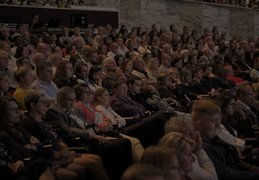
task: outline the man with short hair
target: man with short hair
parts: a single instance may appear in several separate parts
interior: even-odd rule
[[[114,58],[117,54],[118,47],[117,43],[112,43],[110,46],[110,50],[107,54],[108,57],[110,57]]]
[[[111,179],[118,179],[126,168],[131,164],[131,144],[129,140],[124,138],[118,139],[109,140],[105,137],[99,135],[91,134],[87,131],[89,127],[84,123],[84,120],[82,120],[73,113],[73,106],[76,98],[75,93],[71,88],[67,87],[63,87],[59,89],[56,102],[51,104],[48,109],[46,113],[46,121],[51,124],[53,128],[56,132],[58,136],[65,140],[70,140],[77,137],[80,137],[82,142],[90,144],[90,153],[94,153],[100,155]]]
[[[36,69],[37,71],[37,79],[32,83],[31,88],[44,93],[45,94],[49,104],[55,101],[57,96],[58,88],[54,82],[52,81],[53,75],[52,64],[48,62],[42,62],[38,64]]]
[[[258,118],[255,113],[251,110],[250,106],[251,106],[254,99],[255,98],[254,95],[252,87],[247,83],[245,83],[238,85],[236,91],[237,103],[237,107],[239,107],[244,112],[246,119],[251,125],[255,130],[259,130],[259,123]]]
[[[8,54],[8,68],[14,72],[17,70],[17,66],[16,63],[17,59],[10,55],[11,47],[11,43],[8,41],[0,41],[0,50],[3,50],[7,52]]]
[[[202,146],[213,163],[215,167],[219,180],[224,180],[228,179],[235,180],[257,180],[259,177],[259,168],[255,166],[246,163],[242,161],[240,161],[238,153],[235,147],[231,145],[226,143],[217,137],[217,131],[220,126],[221,121],[222,117],[220,108],[215,104],[211,101],[207,100],[199,100],[194,102],[193,109],[191,116],[194,122],[197,131],[199,131],[203,141]]]

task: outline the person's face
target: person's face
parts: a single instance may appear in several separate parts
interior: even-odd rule
[[[7,111],[6,116],[7,114],[6,118],[7,122],[12,123],[18,123],[20,119],[20,111],[18,107],[18,104],[16,102],[12,101],[11,101],[7,103]]]
[[[200,70],[198,72],[194,74],[197,78],[202,79],[203,72],[204,71]]]
[[[20,26],[18,30],[17,28],[17,32],[21,33],[20,34],[24,33],[24,26]],[[39,19],[39,17],[36,18]]]
[[[93,53],[91,57],[91,62],[98,63],[98,58],[97,53]]]
[[[118,89],[115,89],[115,92],[116,96],[121,97],[119,98],[123,98],[126,97],[128,89],[128,85],[127,87],[126,83],[123,83],[116,88]]]
[[[93,96],[91,90],[88,88],[84,88],[81,95],[79,100],[86,104],[88,104],[92,102]]]
[[[53,66],[58,67],[59,64],[62,60],[62,56],[61,55],[57,55],[52,61]]]
[[[168,166],[169,167],[166,167],[164,171],[165,171],[165,180],[181,180],[184,173],[182,171],[179,165],[179,163],[177,158],[175,155],[170,158],[170,162]]]
[[[82,65],[81,70],[79,75],[84,79],[88,79],[88,67],[87,66],[83,66]]]
[[[141,82],[141,91],[145,92],[146,91],[147,91],[149,84],[148,80],[146,79],[142,79]]]
[[[196,63],[197,65],[197,56],[193,56],[191,60],[191,64],[195,65]]]
[[[163,64],[166,66],[170,66],[171,64],[171,60],[172,62],[171,56],[167,55],[168,56],[165,56],[163,60]]]
[[[53,74],[53,71],[51,66],[49,66],[45,67],[42,71],[39,71],[39,79],[43,80],[41,81],[51,82]]]
[[[194,141],[196,138],[197,132],[194,126],[192,121],[188,122],[182,124],[180,130],[179,128],[179,132],[180,132],[189,137],[193,139]]]
[[[65,109],[69,111],[71,111],[75,100],[75,93],[67,93],[65,97],[59,97],[58,100],[58,104]]]
[[[110,59],[106,67],[107,70],[110,71],[114,71],[118,68],[117,67],[116,63],[114,59]]]
[[[170,76],[166,76],[163,82],[163,86],[168,87],[172,84]]]
[[[175,62],[175,67],[178,69],[182,69],[182,60],[178,61],[176,64]]]
[[[95,82],[97,82],[102,78],[102,74],[101,71],[100,71],[93,73],[93,78]]]
[[[129,84],[130,90],[131,92],[135,94],[139,94],[140,93],[141,85],[141,80],[135,80],[133,84]]]
[[[66,35],[70,34],[69,33],[69,29],[68,28],[64,28],[63,30],[63,34]]]
[[[2,54],[0,54],[0,69],[4,69],[7,68],[8,64],[9,64],[8,61],[8,55]]]
[[[104,107],[108,107],[110,104],[110,93],[109,95],[108,91],[105,90],[101,95],[102,96],[98,96],[98,99],[100,102]]]
[[[231,99],[226,107],[225,106],[224,112],[228,115],[233,115],[234,111],[235,111],[236,103],[235,99]]]
[[[10,32],[9,28],[7,28],[3,30],[2,33],[3,36],[8,37],[10,36]]]
[[[75,36],[76,35],[80,35],[80,28],[75,28],[74,31]]]
[[[182,153],[179,157],[179,163],[184,172],[187,173],[193,170],[193,169],[192,165],[195,160],[195,158],[192,153],[193,149],[193,147],[189,144],[188,143],[186,150],[183,152]]]
[[[212,72],[212,67],[207,67],[205,71],[204,70],[204,75],[205,77],[209,76]]]
[[[129,61],[125,67],[125,72],[130,73],[132,72],[133,68],[132,61]]]
[[[27,47],[24,47],[23,50],[22,54],[24,57],[28,57],[29,56],[29,52]]]
[[[191,74],[189,73],[185,75],[184,78],[185,82],[190,83],[191,83],[192,79]]]
[[[242,95],[242,100],[245,104],[250,105],[252,101],[252,100],[254,97],[253,91],[251,86],[246,86],[245,89],[244,93]]]
[[[0,90],[4,92],[7,92],[9,88],[10,82],[10,81],[7,75],[3,77],[0,81]]]
[[[151,65],[151,69],[156,69],[156,71],[159,67],[159,65],[160,65],[158,60],[156,61],[154,61]]]
[[[72,77],[73,73],[73,68],[72,64],[69,63],[65,65],[65,74],[68,79]]]
[[[129,57],[132,61],[136,55],[134,52],[130,52],[129,55]]]
[[[38,102],[35,103],[35,106],[33,110],[37,113],[43,117],[45,115],[47,108],[47,101],[45,96],[41,96],[38,101]]]
[[[200,113],[199,118],[200,116],[200,120],[195,123],[197,123],[197,127],[201,134],[202,138],[206,139],[210,139],[209,140],[217,136],[217,133],[216,133],[221,123],[222,115],[218,113],[216,114]]]
[[[142,58],[138,58],[138,60],[136,62],[136,67],[135,68],[140,71],[143,71],[144,69],[144,62]]]
[[[72,55],[72,54],[76,54],[76,46],[72,46],[72,47],[69,53]]]
[[[32,71],[31,70],[29,71],[22,77],[21,78],[21,82],[27,85],[28,86],[30,86],[32,84],[33,80],[32,75]]]
[[[11,49],[11,45],[7,43],[5,43],[1,49],[7,52],[8,53],[9,53]]]

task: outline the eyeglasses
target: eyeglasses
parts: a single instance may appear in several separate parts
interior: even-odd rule
[[[82,91],[82,93],[84,93],[88,95],[91,95],[93,93],[90,91]]]

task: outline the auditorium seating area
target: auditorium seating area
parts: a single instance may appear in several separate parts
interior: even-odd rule
[[[132,180],[156,177],[166,180],[178,179],[183,180],[198,180],[202,179],[223,180],[232,178],[236,180],[247,179],[259,179],[258,149],[259,111],[259,38],[255,27],[247,37],[243,34],[226,32],[226,28],[215,25],[201,29],[195,29],[204,25],[180,26],[171,22],[165,26],[154,23],[149,26],[119,24],[121,18],[117,11],[104,12],[105,10],[83,13],[78,13],[74,6],[98,6],[97,1],[57,1],[49,0],[45,2],[37,1],[2,1],[1,4],[14,5],[71,8],[70,19],[65,23],[61,18],[35,10],[23,15],[31,18],[26,18],[26,23],[22,18],[12,26],[5,22],[1,24],[0,37],[0,173],[6,179],[51,179],[71,180],[75,179],[102,180]],[[257,9],[257,1],[228,1],[214,0],[212,1],[199,1],[199,3],[229,5]]]

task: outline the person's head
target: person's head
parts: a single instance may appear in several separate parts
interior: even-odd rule
[[[202,137],[203,138],[208,140],[212,139],[217,136],[217,130],[219,127],[221,123],[222,115],[221,116],[221,111],[218,105],[209,100],[198,100],[193,103],[192,111],[191,116],[194,122],[197,131],[198,130],[199,131]]]
[[[132,60],[128,59],[124,59],[121,65],[121,68],[124,73],[129,74],[131,73],[133,69],[133,65]]]
[[[7,128],[12,126],[16,124],[20,121],[20,108],[18,103],[16,99],[10,96],[2,96],[4,97],[0,98],[0,106],[1,110],[0,115],[0,121],[1,127],[6,129]]]
[[[232,66],[225,66],[224,69],[225,69],[225,73],[226,77],[233,77],[234,75],[233,69]]]
[[[113,88],[115,96],[122,98],[126,97],[127,95],[128,87],[125,81],[124,80],[120,80],[116,82],[115,82],[113,86]]]
[[[163,86],[168,88],[172,83],[171,80],[170,75],[167,73],[159,73],[158,76],[157,81],[160,86]]]
[[[112,43],[110,46],[110,51],[114,53],[117,53],[118,47],[117,43]]]
[[[0,31],[1,31],[2,36],[7,37],[11,36],[10,35],[10,29],[7,27],[2,27]]]
[[[79,101],[83,102],[84,104],[88,104],[92,102],[93,99],[92,92],[88,85],[83,83],[78,83],[80,84],[75,85],[73,89],[74,89],[76,100]]]
[[[10,80],[7,74],[2,72],[0,72],[0,96],[3,96],[1,95],[6,94],[9,88],[10,82]]]
[[[44,93],[37,91],[33,91],[24,96],[24,102],[25,106],[29,113],[34,113],[40,115],[42,118],[45,114],[47,109],[47,101]]]
[[[82,62],[78,64],[77,64],[75,68],[75,75],[78,76],[80,77],[78,78],[87,79],[88,79],[88,72],[89,74],[88,69],[88,65],[86,63]]]
[[[68,44],[66,48],[66,52],[71,55],[79,53],[77,51],[76,45],[74,44]]]
[[[43,63],[39,63],[36,68],[36,72],[38,77],[41,81],[50,82],[51,82],[53,75],[52,64],[49,62],[41,62]]]
[[[0,41],[0,50],[6,51],[9,55],[9,53],[11,49],[11,43],[8,41]]]
[[[60,88],[57,94],[57,98],[56,100],[57,104],[61,106],[63,108],[69,111],[71,111],[75,100],[76,98],[74,90],[72,88],[65,86],[61,88]]]
[[[210,75],[212,72],[212,65],[210,64],[205,64],[202,66],[203,72],[203,76],[206,77],[210,76]]]
[[[191,172],[193,169],[192,165],[195,160],[195,159],[192,153],[193,149],[195,145],[195,141],[181,133],[175,132],[170,132],[162,137],[157,145],[163,147],[168,147],[176,149],[179,162],[179,163],[181,167],[185,174],[186,173]]]
[[[150,70],[158,70],[160,63],[159,64],[159,59],[157,58],[151,58],[149,62],[149,66]]]
[[[118,67],[121,67],[122,63],[124,59],[125,58],[121,55],[115,55],[114,60],[115,58],[116,64]]]
[[[133,94],[138,94],[140,93],[141,85],[141,79],[139,77],[135,76],[131,76],[127,81],[128,87],[129,87],[129,91]]]
[[[103,64],[106,70],[106,72],[114,72],[117,68],[116,62],[115,62],[114,58],[108,57],[104,59]]]
[[[132,62],[133,62],[133,68],[139,71],[143,71],[144,69],[144,61],[142,57],[141,56],[138,56],[134,57],[134,58]]]
[[[172,56],[170,54],[166,53],[164,53],[163,55],[162,53],[161,60],[161,64],[163,64],[165,66],[170,66],[172,61]]]
[[[38,43],[37,46],[37,52],[39,52],[45,55],[46,55],[49,50],[50,50],[47,44],[45,43]]]
[[[202,79],[203,71],[201,66],[196,66],[195,68],[194,66],[193,73],[195,78]]]
[[[235,110],[236,104],[236,96],[233,94],[229,92],[222,92],[216,96],[216,100],[217,100],[220,106],[223,117],[228,116],[232,116]]]
[[[100,66],[98,65],[94,65],[90,68],[89,73],[89,78],[88,76],[89,80],[90,80],[96,83],[100,82],[99,81],[102,77],[102,70]]]
[[[192,65],[196,65],[197,64],[197,60],[198,52],[197,50],[192,50],[188,56],[188,63]]]
[[[87,59],[91,64],[96,65],[98,64],[98,57],[96,52],[94,51],[88,51],[86,57],[87,55]]]
[[[108,107],[110,104],[110,95],[107,89],[101,88],[99,88],[95,91],[93,101],[94,105],[101,105],[105,107]]]
[[[164,127],[165,127],[165,132],[166,134],[172,132],[178,132],[183,134],[195,140],[197,134],[195,128],[193,124],[193,122],[190,116],[177,116],[175,117],[171,117],[169,121],[167,121]]]
[[[74,27],[73,31],[76,36],[80,36],[80,28],[78,27]]]
[[[128,168],[126,170],[122,175],[120,180],[165,180],[163,173],[160,169],[148,164],[143,164],[137,163],[132,165]]]
[[[253,94],[253,90],[251,86],[247,83],[243,83],[239,85],[238,85],[236,89],[236,95],[238,100],[248,105],[250,105],[253,97],[254,97]]]
[[[45,54],[43,54],[39,52],[35,53],[32,57],[32,61],[36,64],[36,66],[40,63],[46,61],[46,59],[44,55]]]
[[[186,69],[182,69],[180,72],[181,81],[184,83],[191,83],[192,79],[192,75],[190,71],[191,70]]]
[[[176,151],[174,148],[167,147],[151,146],[147,148],[146,148],[143,153],[141,158],[140,163],[149,164],[161,169],[164,174],[165,180],[173,180],[171,179],[177,180],[181,180],[182,178],[183,173],[179,164]]]
[[[174,58],[172,62],[172,66],[179,70],[183,69],[182,68],[182,66],[183,62],[181,58],[175,57],[177,58]]]
[[[18,34],[23,34],[24,32],[24,24],[17,24],[16,27],[16,32],[20,33]]]
[[[50,56],[50,59],[54,67],[58,67],[59,64],[62,60],[63,59],[61,54],[59,52],[55,52],[51,54],[53,55]]]
[[[87,56],[87,55],[89,51],[93,51],[93,50],[92,46],[88,45],[84,45],[81,49],[81,51],[82,55]]]
[[[29,55],[29,51],[27,47],[23,46],[19,47],[17,47],[16,52],[14,56],[16,58],[18,58],[22,56],[28,57]]]
[[[9,63],[8,62],[8,53],[6,51],[2,50],[0,50],[0,69],[6,69],[7,68]]]
[[[57,77],[62,77],[66,79],[68,79],[72,77],[73,73],[73,67],[71,62],[67,60],[62,60],[64,61],[60,62],[55,73],[55,75],[54,79],[59,78]]]
[[[76,65],[82,62],[81,58],[79,54],[74,54],[70,56],[69,60],[71,63],[73,67],[73,70],[76,66]]]
[[[19,82],[20,85],[24,85],[29,86],[32,84],[33,80],[32,75],[32,71],[30,67],[28,66],[23,66],[19,67],[16,71],[15,70],[14,77],[17,82]]]

